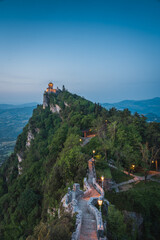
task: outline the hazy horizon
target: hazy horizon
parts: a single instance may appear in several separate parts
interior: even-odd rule
[[[106,103],[110,104],[114,104],[124,101],[141,101],[150,100],[156,98],[160,98],[160,97],[153,97],[155,98],[143,99],[125,99],[115,102],[106,102],[108,101],[101,102],[93,101],[94,102],[102,104]],[[0,104],[16,105],[31,104],[43,104],[43,98],[41,102],[32,101],[28,102],[14,102],[16,103],[12,102],[6,102],[8,103],[4,102],[0,102]],[[84,98],[91,101],[93,100],[88,99],[86,98]]]
[[[160,1],[156,0],[115,0],[114,2],[110,0],[87,0],[75,1],[71,0],[67,1],[62,0],[58,1],[50,0],[4,0],[0,2],[0,26],[1,30],[0,45],[0,103],[7,103],[18,104],[29,102],[42,102],[43,93],[46,88],[49,81],[53,82],[55,86],[61,88],[63,84],[71,92],[83,96],[87,99],[96,102],[105,103],[103,102],[113,103],[125,100],[138,100],[151,99],[155,97],[160,97],[160,70],[159,66],[160,58]]]

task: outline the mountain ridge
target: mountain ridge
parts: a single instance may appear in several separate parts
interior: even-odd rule
[[[38,103],[36,102],[31,102],[31,103],[17,104],[7,104],[3,103],[5,104],[0,104],[0,110],[5,109],[5,110],[10,109],[20,108],[31,107],[37,106]]]
[[[119,110],[123,110],[126,108],[128,108],[131,112],[133,115],[136,111],[137,113],[145,115],[148,119],[149,122],[152,117],[152,121],[154,121],[154,120],[159,122],[160,120],[160,98],[158,97],[156,97],[152,99],[140,100],[124,100],[119,102],[113,103],[102,103],[101,105],[107,109],[109,109],[113,107],[117,108]]]

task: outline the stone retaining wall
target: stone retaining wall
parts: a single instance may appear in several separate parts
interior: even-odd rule
[[[73,232],[71,240],[78,240],[80,235],[82,222],[82,211],[78,209],[77,210],[76,213],[77,211],[76,220],[76,230],[77,231]],[[76,207],[78,208],[78,206]]]
[[[99,191],[99,193],[103,199],[104,197],[104,191],[96,181],[96,180],[94,177],[92,182],[94,187],[97,191],[98,193]]]
[[[83,181],[84,186],[84,190],[85,190],[84,194],[85,196],[90,194],[92,190],[89,184],[88,183],[87,178],[84,178],[84,183]]]
[[[78,240],[80,235],[81,228],[82,222],[82,212],[78,207],[78,202],[77,200],[85,193],[81,190],[80,189],[80,185],[76,183],[74,183],[73,188],[73,190],[68,189],[68,193],[63,197],[61,201],[63,206],[67,212],[71,212],[72,214],[77,213],[76,218],[76,228],[75,232],[73,232],[71,240]]]
[[[103,224],[102,215],[100,211],[94,206],[97,202],[98,198],[93,198],[91,197],[87,204],[88,204],[88,210],[95,216],[97,225],[97,232],[98,238],[103,237],[104,235],[104,228]]]

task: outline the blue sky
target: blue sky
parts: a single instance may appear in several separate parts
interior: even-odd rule
[[[1,0],[0,3],[0,103],[20,103],[37,101],[41,103],[43,92],[49,81],[53,81],[56,87],[62,88],[63,83],[68,90],[96,102],[115,102],[127,99],[133,99],[138,100],[156,97],[160,97],[160,1],[155,0],[68,0]]]

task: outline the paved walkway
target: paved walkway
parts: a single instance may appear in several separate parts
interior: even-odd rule
[[[81,145],[82,147],[89,143],[90,140],[94,137],[96,136],[94,135],[90,135],[92,136],[84,137],[80,138],[83,139],[83,143]]]
[[[144,181],[145,180],[145,176],[138,176],[131,173],[130,174],[126,171],[121,170],[123,171],[122,172],[133,177],[134,178],[124,182],[122,182],[118,184],[115,184],[114,187],[116,190],[116,192],[119,192],[119,187],[121,187],[121,186],[129,184],[134,183],[141,181]],[[152,171],[151,170],[147,176],[147,180],[149,180],[153,181],[158,182],[160,183],[160,181],[152,178],[154,176],[160,174],[160,172]],[[117,169],[117,167],[116,167],[111,164],[107,164],[111,167]],[[122,189],[121,192],[123,191]],[[126,191],[125,189],[124,191]]]
[[[88,176],[89,181],[88,181],[92,190],[91,191],[89,194],[84,195],[82,199],[80,199],[78,204],[79,208],[82,212],[82,223],[80,237],[79,239],[82,240],[98,240],[97,233],[96,229],[97,229],[96,223],[96,219],[95,219],[94,215],[89,212],[87,207],[87,203],[91,196],[92,197],[99,197],[100,195],[96,190],[91,184],[91,181],[93,177],[92,164],[90,159],[88,163],[89,165],[89,178]]]

